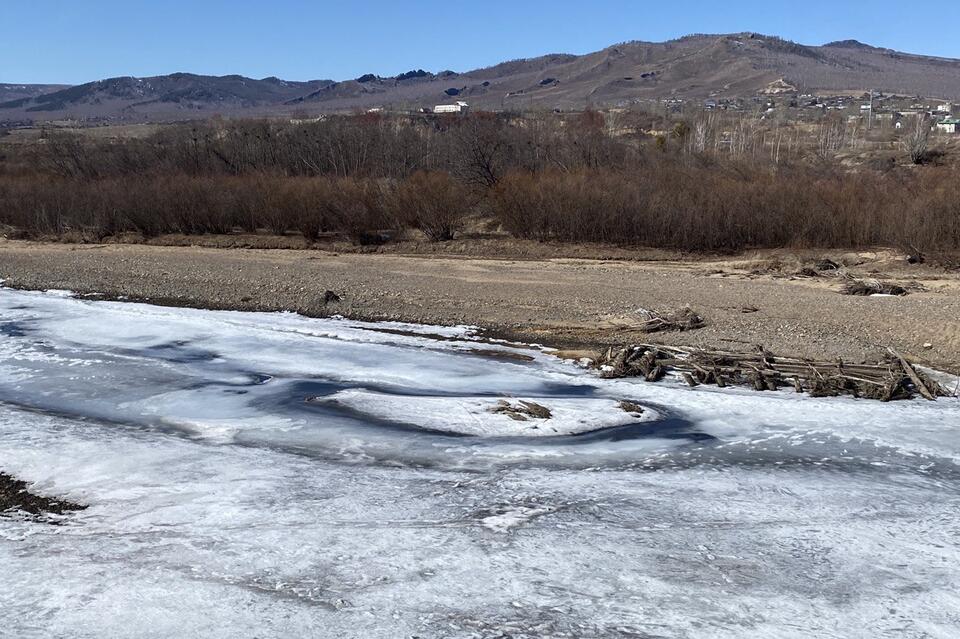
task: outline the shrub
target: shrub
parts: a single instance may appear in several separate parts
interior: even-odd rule
[[[358,244],[365,245],[382,243],[386,239],[381,231],[388,229],[395,225],[387,209],[385,186],[375,181],[352,178],[334,178],[329,181],[324,197],[324,211],[335,229],[345,234]]]
[[[417,228],[436,242],[454,237],[481,200],[503,229],[520,238],[569,242],[583,241],[666,247],[690,251],[733,251],[748,247],[858,247],[893,244],[917,253],[960,248],[960,191],[956,187],[956,170],[941,166],[896,167],[890,160],[852,171],[831,159],[848,134],[844,120],[826,121],[803,142],[798,138],[783,162],[763,122],[702,120],[692,127],[663,119],[656,139],[641,134],[624,117],[591,113],[516,117],[506,114],[473,114],[459,118],[402,117],[379,114],[336,116],[301,124],[263,120],[170,125],[143,139],[106,140],[70,132],[46,134],[34,144],[8,144],[0,148],[0,224],[27,235],[65,235],[98,238],[134,230],[148,237],[166,233],[228,233],[237,228],[281,234],[297,231],[311,241],[326,233],[340,233],[361,244],[381,243],[390,229]]]
[[[431,241],[443,241],[453,239],[455,233],[461,230],[465,217],[471,207],[469,191],[447,174],[435,172],[418,172],[399,184],[395,190],[392,204],[395,217],[402,225],[421,230]]]
[[[503,228],[515,236],[540,240],[587,241],[672,248],[693,251],[734,251],[749,247],[859,247],[885,244],[924,248],[960,248],[960,193],[951,185],[952,172],[931,170],[920,175],[823,172],[802,167],[779,171],[753,166],[691,166],[669,162],[651,164],[642,172],[600,171],[513,173],[506,176],[491,193],[492,211]]]

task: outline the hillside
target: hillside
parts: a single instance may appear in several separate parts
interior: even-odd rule
[[[0,83],[0,103],[3,103],[24,98],[33,98],[68,88],[68,85],[27,84],[18,84]]]
[[[137,120],[175,117],[177,112],[226,113],[275,106],[312,92],[329,82],[290,82],[271,77],[257,80],[235,75],[219,77],[180,73],[146,78],[122,77],[106,79],[0,103],[0,119],[28,118],[38,120],[66,117],[79,118],[109,118]]]
[[[569,109],[624,104],[634,100],[659,98],[750,97],[774,83],[803,92],[858,92],[874,89],[892,93],[960,100],[960,60],[923,56],[876,48],[850,39],[813,47],[754,33],[725,35],[694,35],[663,43],[628,42],[581,56],[558,54],[508,62],[463,73],[414,71],[390,78],[369,74],[347,81],[288,82],[273,78],[257,80],[236,76],[214,77],[181,73],[150,78],[112,78],[47,93],[27,95],[0,103],[0,120],[76,118],[97,118],[135,121],[204,117],[215,113],[259,115],[344,110],[382,106],[417,108],[462,98],[475,107],[490,109],[532,107]]]

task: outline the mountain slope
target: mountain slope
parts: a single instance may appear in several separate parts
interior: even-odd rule
[[[758,33],[721,35],[694,35],[663,43],[627,42],[585,55],[552,54],[536,58],[511,61],[463,73],[415,71],[387,78],[369,74],[350,81],[287,82],[273,78],[255,80],[238,76],[210,77],[183,73],[149,78],[114,78],[42,94],[24,96],[0,104],[0,119],[104,118],[129,120],[174,119],[208,116],[213,113],[280,114],[299,110],[326,111],[376,107],[417,108],[465,98],[474,107],[490,109],[535,107],[564,109],[616,105],[640,99],[664,98],[751,97],[772,83],[804,92],[860,92],[873,89],[894,93],[960,100],[960,60],[915,55],[873,47],[850,39],[819,46],[807,46]]]
[[[31,98],[58,91],[69,87],[66,85],[28,84],[16,84],[0,83],[0,103],[3,103],[24,98]]]
[[[39,118],[72,114],[76,117],[102,117],[121,116],[126,112],[139,115],[172,114],[179,110],[218,110],[231,111],[276,105],[315,90],[325,82],[289,82],[274,78],[256,80],[236,75],[218,77],[181,73],[145,78],[119,77],[87,83],[40,95],[28,96],[0,104],[0,113],[18,111],[27,117]]]
[[[732,98],[753,96],[778,79],[807,92],[836,92],[882,90],[891,93],[960,99],[960,60],[911,55],[850,42],[813,47],[756,34],[690,36],[666,43],[628,42],[582,56],[556,55],[512,62],[442,78],[433,78],[414,87],[395,86],[391,80],[375,80],[381,94],[369,89],[349,102],[328,96],[319,96],[313,101],[337,108],[392,103],[399,105],[430,104],[462,96],[473,105],[485,108],[524,106],[572,108],[613,105],[639,99],[676,97],[701,98],[713,95]]]

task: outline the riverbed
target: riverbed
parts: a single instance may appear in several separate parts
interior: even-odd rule
[[[948,637],[960,631],[960,403],[955,399],[890,403],[686,386],[679,379],[650,384],[632,380],[606,380],[539,347],[485,339],[472,328],[312,319],[293,314],[182,309],[75,297],[66,291],[28,292],[0,289],[0,470],[31,484],[31,491],[88,506],[85,510],[42,517],[0,516],[0,631],[19,637],[343,636],[370,637],[703,637]],[[548,409],[549,419],[501,410],[525,403]]]

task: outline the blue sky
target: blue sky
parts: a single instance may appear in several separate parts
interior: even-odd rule
[[[429,1],[308,2],[301,0],[252,1],[248,0],[4,0],[0,8],[3,24],[0,40],[0,82],[78,83],[119,75],[147,76],[182,71],[219,75],[235,73],[259,78],[272,75],[294,80],[354,78],[367,72],[390,75],[416,68],[464,71],[506,60],[555,52],[584,53],[626,40],[663,40],[694,32],[754,31],[782,36],[808,45],[849,38],[905,51],[960,58],[960,31],[954,18],[936,19],[931,12],[898,1],[848,2],[819,0],[727,2],[637,2],[593,0]]]

